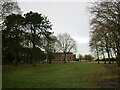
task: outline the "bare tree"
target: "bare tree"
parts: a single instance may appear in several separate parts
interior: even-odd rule
[[[77,50],[76,46],[76,42],[69,34],[65,33],[63,34],[59,34],[57,37],[58,42],[59,40],[60,47],[58,47],[59,51],[64,53],[64,61],[66,64],[66,57],[67,53],[76,51]]]
[[[119,6],[120,2],[118,0],[114,0],[114,2],[110,2],[110,0],[108,1],[105,0],[101,2],[96,2],[92,4],[94,5],[90,5],[93,7],[90,8],[91,16],[92,14],[91,27],[92,25],[91,31],[97,32],[98,34],[98,36],[95,36],[100,38],[98,42],[97,40],[97,44],[100,44],[96,46],[105,50],[102,50],[106,52],[103,52],[108,54],[108,59],[111,55],[110,54],[114,52],[120,66],[120,42],[119,44],[120,40],[120,36],[119,25],[120,25],[119,20],[120,12],[119,14],[120,8]],[[110,59],[109,60],[109,64],[110,62],[111,64]]]
[[[92,32],[91,38],[89,42],[89,46],[90,46],[92,52],[95,52],[98,60],[98,63],[100,63],[99,60],[100,53],[99,52],[99,44],[100,38],[97,32]]]
[[[58,42],[56,36],[52,35],[50,35],[49,38],[47,38],[44,36],[43,35],[41,40],[42,42],[41,41],[42,45],[41,43],[42,50],[43,48],[46,53],[46,59],[49,63],[50,64],[51,63],[53,58],[54,58],[53,55],[54,52],[56,52],[55,48],[56,50],[56,43]]]
[[[92,55],[89,54],[87,55],[88,54],[84,55],[84,59],[90,61],[93,59]]]
[[[18,5],[18,3],[12,0],[0,0],[0,20],[2,20],[3,21],[6,17],[7,16],[13,13],[16,14],[22,14],[22,12]]]
[[[84,59],[83,55],[81,54],[79,54],[78,57],[80,61]]]

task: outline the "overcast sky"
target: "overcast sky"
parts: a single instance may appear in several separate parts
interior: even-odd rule
[[[75,39],[77,43],[77,53],[81,54],[85,55],[83,54],[88,54],[90,53],[89,44],[89,42],[88,44],[90,38],[89,35],[89,29],[90,31],[89,22],[89,13],[87,8],[88,6],[88,2],[39,2],[36,0],[34,2],[32,1],[31,1],[27,2],[29,1],[24,2],[19,0],[18,2],[19,6],[23,12],[24,13],[31,11],[42,13],[43,15],[47,16],[49,20],[50,20],[53,25],[53,28],[52,26],[54,33],[54,35],[56,35],[60,33],[65,33],[65,32],[69,34],[70,36],[71,34],[71,37]]]

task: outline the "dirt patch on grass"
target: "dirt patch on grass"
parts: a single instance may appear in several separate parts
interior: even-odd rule
[[[102,88],[120,88],[119,82],[120,78],[119,80],[120,74],[120,66],[119,68],[117,64],[101,64],[102,66],[109,70],[109,73],[107,73],[104,79],[100,80],[99,79],[98,85]]]

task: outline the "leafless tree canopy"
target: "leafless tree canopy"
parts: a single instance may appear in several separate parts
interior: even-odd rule
[[[97,57],[98,57],[98,60],[101,54],[102,54],[104,58],[106,56],[103,54],[107,53],[109,59],[110,58],[114,56],[117,58],[118,62],[120,62],[120,32],[119,28],[120,24],[119,22],[120,18],[119,20],[120,12],[120,2],[118,0],[114,0],[114,2],[110,2],[105,0],[101,2],[96,2],[91,5],[90,12],[92,17],[90,25],[91,25],[91,37],[90,44],[91,50],[95,52]],[[109,63],[111,63],[110,60]]]
[[[76,50],[76,42],[71,36],[66,33],[62,34],[59,34],[57,37],[57,38],[60,43],[60,47],[59,48],[61,52],[63,52],[67,53],[72,51],[73,52],[77,51]]]

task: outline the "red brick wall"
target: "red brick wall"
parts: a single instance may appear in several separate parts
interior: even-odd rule
[[[64,54],[62,53],[55,53],[54,55],[54,59],[51,61],[64,61]],[[71,53],[69,54],[67,54],[66,57],[66,61],[75,61],[76,59],[76,55],[75,55]]]

